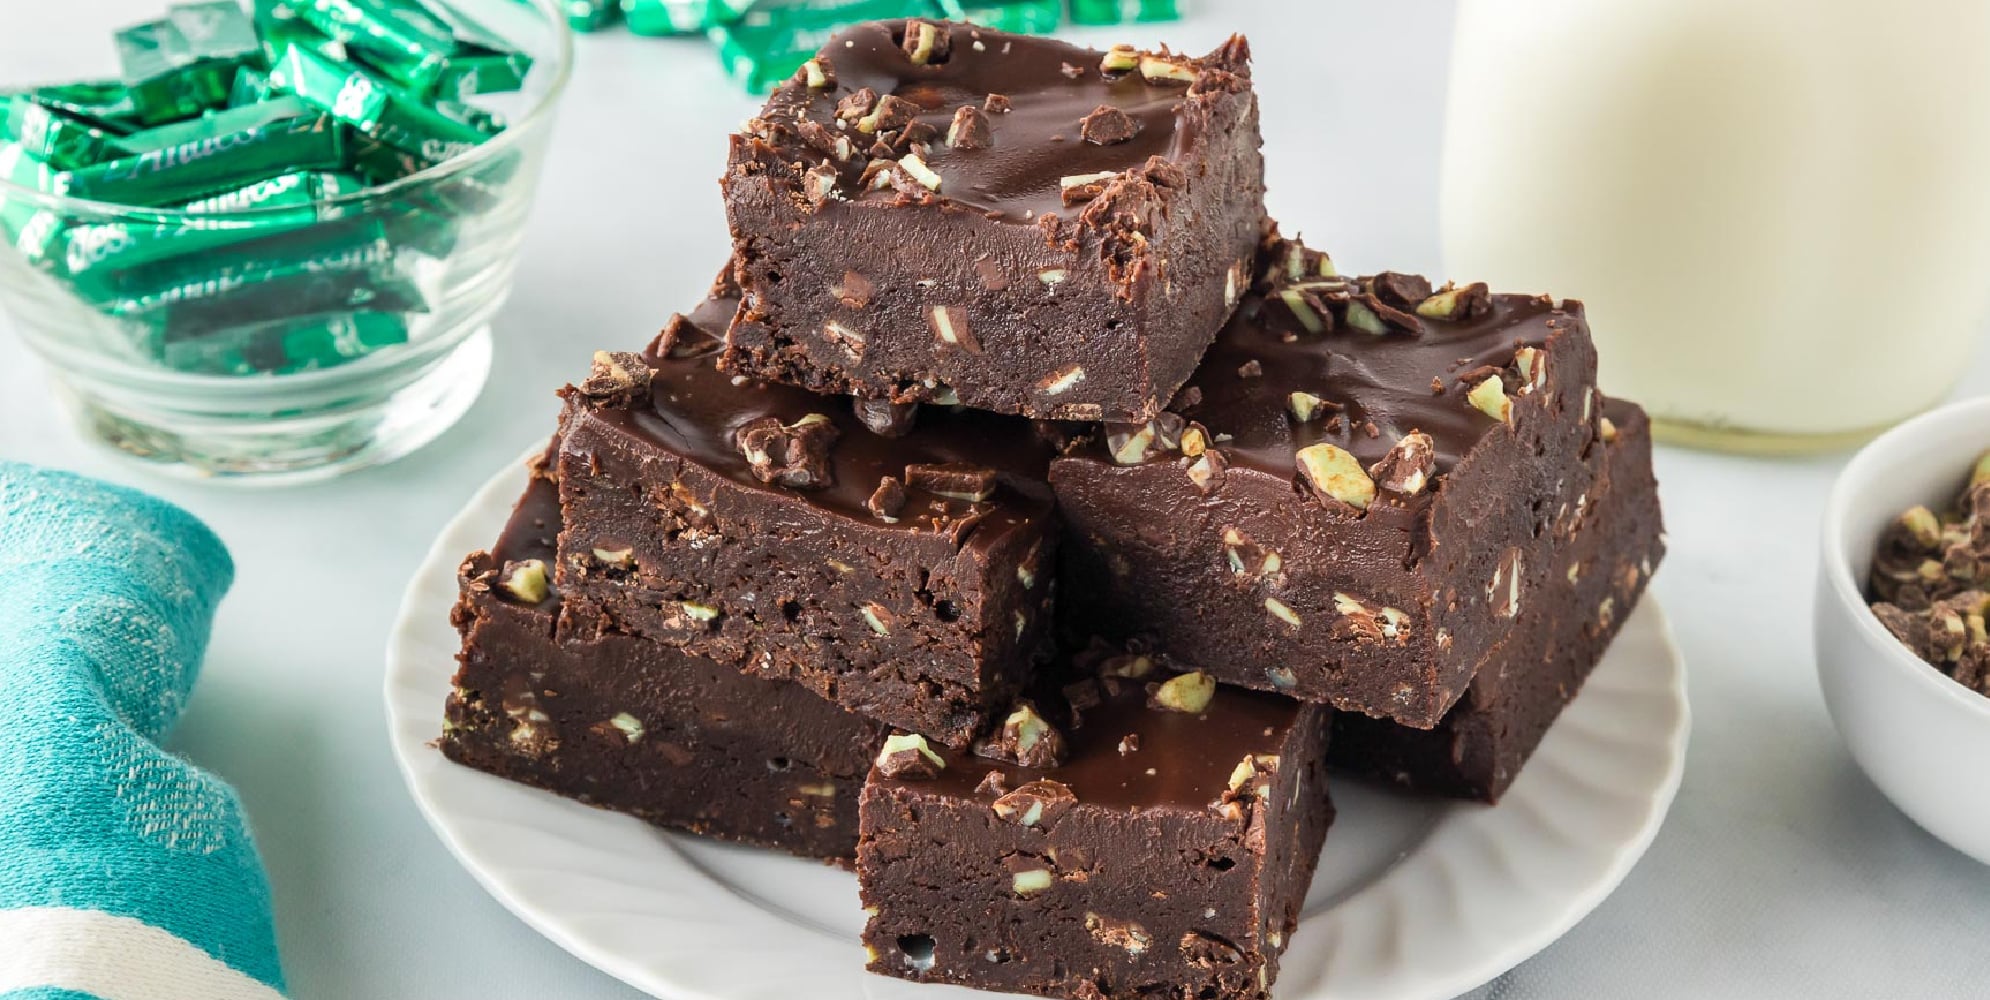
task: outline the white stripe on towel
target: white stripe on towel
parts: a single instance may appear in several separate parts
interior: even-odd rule
[[[0,992],[38,987],[67,989],[110,1000],[282,1000],[281,994],[168,932],[138,920],[97,911],[50,907],[0,910]]]

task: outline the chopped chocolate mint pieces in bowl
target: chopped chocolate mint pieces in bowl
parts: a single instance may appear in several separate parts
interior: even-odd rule
[[[1817,665],[1826,704],[1851,753],[1876,786],[1917,823],[1959,850],[1990,864],[1990,787],[1956,762],[1990,758],[1990,645],[1984,639],[1990,587],[1990,466],[1981,458],[1990,447],[1990,399],[1975,399],[1945,406],[1901,425],[1867,445],[1845,468],[1826,507],[1815,621]]]

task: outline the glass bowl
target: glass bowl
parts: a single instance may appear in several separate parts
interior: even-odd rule
[[[0,142],[0,308],[38,356],[86,434],[163,469],[194,476],[260,483],[310,481],[398,458],[435,438],[462,416],[482,388],[491,360],[490,322],[508,295],[557,102],[571,73],[572,38],[557,0],[447,0],[447,5],[534,60],[519,90],[456,104],[488,125],[493,113],[509,126],[480,144],[415,159],[328,114],[342,165],[271,160],[267,175],[188,204],[152,208],[83,197],[117,184],[88,184],[84,166],[65,174],[16,143]],[[0,94],[52,83],[119,77],[111,37],[129,26],[165,16],[167,0],[95,0],[90,5],[49,5],[46,31],[10,31],[0,42]],[[258,13],[284,0],[256,0]]]

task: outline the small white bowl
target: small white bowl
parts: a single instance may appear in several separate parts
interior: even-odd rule
[[[1981,778],[1981,763],[1990,760],[1990,699],[1963,687],[1911,653],[1871,613],[1862,592],[1879,535],[1901,512],[1918,503],[1939,509],[1960,490],[1976,457],[1990,447],[1990,396],[1952,404],[1910,420],[1872,441],[1842,471],[1825,508],[1814,623],[1817,669],[1829,712],[1857,762],[1882,792],[1919,825],[1962,852],[1990,865],[1990,782]]]

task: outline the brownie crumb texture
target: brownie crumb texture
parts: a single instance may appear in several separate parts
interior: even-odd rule
[[[1986,616],[1990,610],[1990,490],[1990,452],[1976,461],[1966,487],[1940,512],[1918,505],[1902,513],[1883,535],[1874,556],[1869,577],[1869,596],[1874,614],[1889,631],[1919,657],[1973,691],[1990,697],[1990,634],[1986,634]]]

